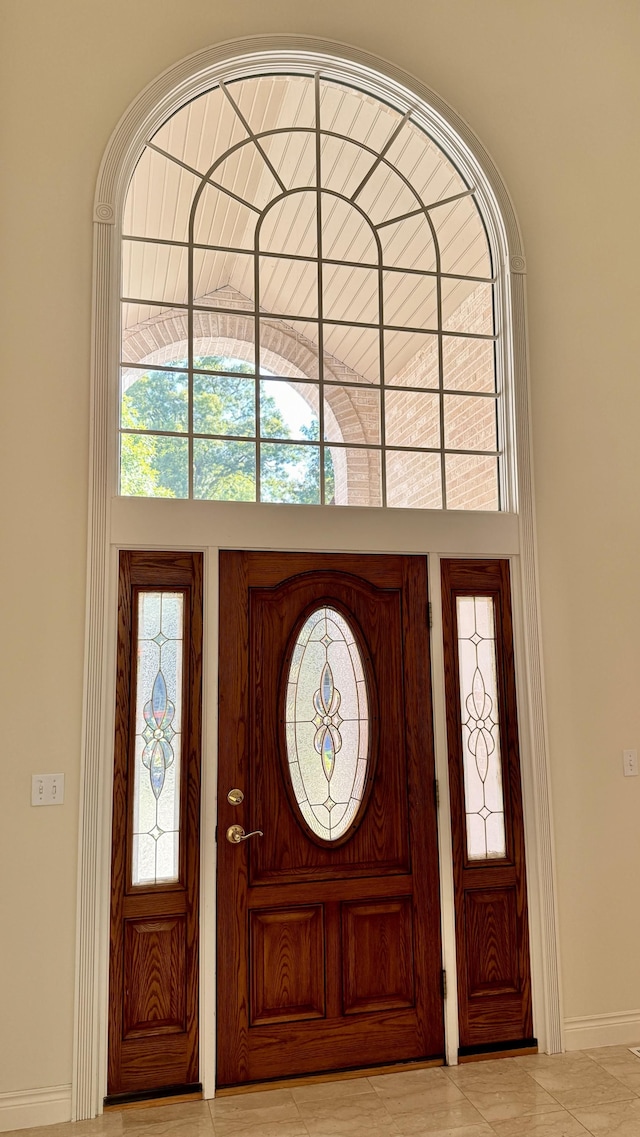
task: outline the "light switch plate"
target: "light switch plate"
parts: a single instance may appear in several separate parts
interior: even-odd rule
[[[638,766],[638,754],[636,749],[628,749],[623,751],[623,768],[624,776],[629,777],[634,776],[638,776],[639,771]]]
[[[31,804],[35,806],[54,805],[61,805],[64,801],[64,774],[37,774],[32,776]]]

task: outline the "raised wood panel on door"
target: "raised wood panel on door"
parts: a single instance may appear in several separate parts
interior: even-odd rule
[[[251,1021],[253,1025],[268,1022],[291,1022],[303,1019],[323,1017],[325,1013],[324,968],[324,934],[322,905],[265,911],[251,910],[250,916],[251,996]]]
[[[421,558],[295,554],[223,553],[221,557],[218,903],[218,1085],[224,1085],[444,1055],[438,869],[430,695],[425,561]],[[295,636],[307,614],[322,602],[334,606],[351,622],[363,652],[371,712],[373,774],[356,828],[333,847],[310,836],[293,799],[286,762],[283,689]],[[223,838],[228,826],[237,823],[265,834],[234,847]],[[241,806],[229,805],[226,794],[235,786],[246,794]]]
[[[342,904],[343,992],[345,1014],[409,1007],[414,1005],[415,999],[412,904],[409,896],[395,899]]]
[[[110,974],[109,987],[108,1099],[172,1087],[191,1087],[199,1084],[198,991],[200,756],[202,625],[202,554],[123,552],[120,556],[112,849]],[[132,886],[132,806],[134,785],[137,600],[140,591],[180,591],[185,595],[184,666],[182,728],[179,879],[176,883]]]
[[[169,918],[129,919],[124,922],[124,959],[123,968],[125,977],[123,1039],[135,1036],[186,1031],[186,917],[181,915]]]
[[[533,1035],[524,838],[509,573],[508,561],[442,560],[444,649],[455,896],[460,1054],[499,1048],[536,1045]],[[506,835],[506,857],[481,860],[470,859],[467,850],[456,607],[457,596],[491,596],[494,601],[500,734]]]
[[[515,887],[505,888],[467,890],[465,894],[465,923],[470,950],[468,954],[468,990],[470,998],[488,995],[519,993],[520,981],[517,966],[517,895]]]

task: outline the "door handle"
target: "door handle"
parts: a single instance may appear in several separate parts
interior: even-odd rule
[[[253,836],[263,836],[263,831],[257,830],[247,833],[241,825],[235,824],[227,828],[226,837],[231,844],[237,844],[248,839]]]

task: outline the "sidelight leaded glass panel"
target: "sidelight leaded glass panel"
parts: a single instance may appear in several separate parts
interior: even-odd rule
[[[180,592],[143,591],[138,594],[137,677],[136,688],[132,866],[132,885],[148,885],[176,882],[179,875],[180,765],[182,716],[184,597]]]
[[[288,673],[286,696],[286,745],[289,771],[295,798],[303,818],[313,833],[322,839],[334,841],[342,837],[353,823],[363,799],[369,761],[369,701],[362,659],[355,636],[346,618],[333,608],[322,606],[309,615],[296,640]]]
[[[125,495],[310,504],[489,510],[500,509],[500,419],[495,346],[500,333],[494,317],[495,272],[475,188],[421,126],[412,105],[392,106],[321,73],[262,75],[220,83],[175,113],[146,144],[130,183],[123,216],[122,325],[121,493]]]
[[[498,699],[494,599],[486,596],[457,596],[457,613],[459,670],[467,846],[467,854],[470,860],[505,857],[506,849],[500,730]]]

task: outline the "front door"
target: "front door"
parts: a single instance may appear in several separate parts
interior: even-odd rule
[[[443,1060],[444,1050],[438,866],[425,559],[421,557],[227,552],[220,555],[220,692],[218,847],[218,1086],[423,1059]]]

